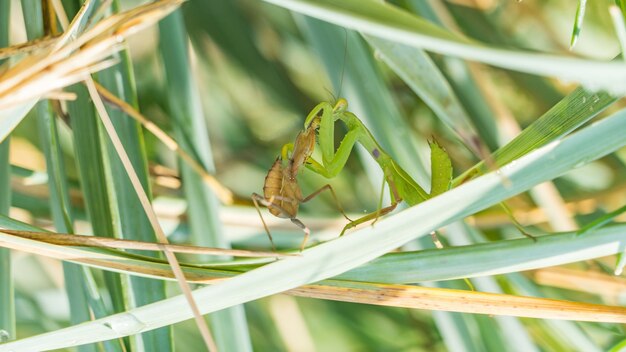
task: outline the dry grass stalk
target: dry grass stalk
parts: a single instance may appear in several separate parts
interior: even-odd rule
[[[65,33],[60,37],[54,39],[54,45],[48,45],[39,51],[26,57],[3,73],[0,77],[0,110],[8,109],[40,97],[50,91],[57,90],[85,79],[87,75],[110,66],[115,62],[105,59],[121,49],[121,45],[126,37],[144,28],[153,24],[175,10],[183,2],[179,0],[164,0],[137,7],[101,20],[92,27],[72,40],[74,36],[80,29],[85,11],[81,11],[74,19]]]
[[[279,257],[292,256],[288,254],[281,254],[274,252],[252,251],[183,245],[154,243],[141,241],[106,237],[91,236],[59,233],[47,232],[22,231],[18,230],[0,229],[0,232],[11,235],[52,244],[64,246],[76,246],[106,248],[117,249],[126,249],[152,251],[159,251],[168,250],[175,253],[182,253],[204,255],[220,255],[251,257]]]

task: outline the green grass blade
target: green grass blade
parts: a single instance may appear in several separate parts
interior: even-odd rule
[[[308,105],[308,100],[294,84],[283,67],[276,62],[268,59],[258,48],[255,38],[254,28],[242,6],[236,2],[228,1],[208,0],[188,2],[182,9],[190,37],[198,51],[198,55],[208,61],[206,46],[206,36],[210,37],[229,58],[235,62],[249,75],[258,79],[268,90],[276,101],[287,108],[296,111],[304,105]],[[219,14],[219,16],[213,16],[211,21],[207,21],[207,14]]]
[[[153,229],[147,217],[143,211],[138,211],[142,207],[125,169],[108,137],[106,143],[109,159],[106,163],[110,165],[112,183],[115,194],[115,207],[118,214],[121,237],[129,239],[151,242],[157,242]],[[108,107],[107,111],[116,131],[147,195],[151,194],[149,187],[148,171],[144,141],[139,124],[118,109]],[[137,107],[137,100],[132,69],[128,52],[125,50],[115,54],[118,64],[98,74],[98,80],[105,88],[121,99]],[[166,298],[166,285],[161,281],[139,277],[130,276],[130,285],[132,298],[133,306],[141,306]],[[165,327],[139,335],[142,341],[141,346],[147,350],[173,349],[172,327]],[[162,257],[159,253],[147,253],[146,255]],[[117,1],[114,5],[116,9],[120,6]]]
[[[160,35],[160,49],[169,88],[170,113],[178,140],[186,140],[201,159],[200,162],[212,173],[214,168],[206,124],[201,108],[200,99],[189,63],[187,37],[181,12],[175,12],[159,23]],[[187,201],[193,242],[200,245],[225,247],[229,246],[223,234],[223,230],[217,214],[219,210],[217,199],[211,190],[189,166],[182,163],[181,167],[184,189]],[[210,319],[216,342],[220,350],[229,351],[251,351],[252,347],[242,305],[211,314]]]
[[[341,273],[370,261],[395,248],[435,229],[493,205],[511,196],[524,191],[537,184],[556,177],[576,166],[582,165],[616,150],[626,145],[626,136],[622,133],[626,127],[626,111],[622,110],[614,115],[588,127],[562,141],[553,143],[531,153],[502,168],[499,173],[489,173],[443,194],[381,221],[374,228],[369,227],[304,251],[302,256],[281,260],[223,282],[194,291],[194,295],[202,312],[207,313],[276,293],[311,282],[316,282]],[[182,295],[100,320],[7,344],[5,348],[61,348],[71,345],[88,343],[139,332],[190,318],[191,314]],[[69,333],[76,337],[70,344],[65,337]],[[623,248],[623,235],[618,240],[618,247]],[[502,175],[509,180],[508,184],[502,183]]]
[[[519,135],[506,145],[494,152],[493,157],[496,165],[504,165],[537,148],[562,137],[590,120],[618,99],[604,92],[593,93],[581,88],[577,88],[524,130]],[[481,162],[458,177],[453,182],[453,186],[464,180],[469,176],[484,172],[486,168],[485,163]]]
[[[49,202],[53,220],[55,227],[58,231],[72,233],[73,229],[71,217],[69,213],[69,197],[67,191],[62,154],[58,141],[56,125],[47,101],[41,101],[35,105],[34,111],[37,118],[42,148],[46,159],[46,165],[50,182],[50,197]],[[78,265],[67,263],[63,263],[64,282],[70,308],[70,323],[75,324],[91,320],[91,314],[84,290],[86,272]],[[31,40],[42,37],[44,33],[42,17],[41,1],[22,0],[23,17],[27,19],[26,24],[27,37]],[[79,351],[97,351],[97,346],[93,344],[80,346]]]
[[[0,248],[0,268],[2,268],[0,275],[0,342],[15,339],[16,333],[14,295],[13,278],[10,249]],[[9,141],[10,140],[6,139],[0,143],[0,189],[6,190],[0,194],[0,214],[4,215],[8,215],[11,201],[10,182]],[[0,0],[0,47],[8,46],[9,42],[10,15],[10,0]]]
[[[584,18],[587,0],[579,0],[578,2],[573,29],[570,41],[570,49],[574,47],[577,41],[581,31]]]
[[[626,224],[620,224],[595,231],[588,236],[577,236],[575,232],[540,236],[536,243],[528,239],[511,240],[411,252],[389,253],[367,264],[350,270],[331,279],[335,282],[370,282],[394,284],[403,284],[453,280],[468,277],[482,277],[550,267],[603,257],[619,253],[623,246],[622,234],[626,229]],[[151,257],[98,248],[80,248],[56,245],[3,234],[1,239],[10,247],[15,247],[33,253],[42,253],[53,258],[66,258],[70,261],[108,270],[143,276],[151,275],[155,278],[173,280],[168,264],[165,260],[155,260]],[[213,278],[227,278],[256,268],[261,264],[271,263],[275,259],[269,258],[254,264],[248,264],[241,262],[196,265],[181,263],[185,273],[196,280],[207,280]],[[0,227],[20,230],[40,232],[44,230],[12,219],[0,216]],[[480,262],[471,260],[479,257]]]
[[[367,34],[413,46],[437,53],[485,63],[503,68],[524,72],[555,77],[584,84],[595,90],[605,89],[620,94],[626,92],[622,83],[626,77],[626,67],[616,62],[602,62],[501,49],[487,46],[445,30],[427,21],[391,5],[374,1],[343,0],[339,1],[325,0],[320,1],[306,0],[265,0],[268,2],[310,16]]]
[[[620,9],[622,13],[622,15],[626,15],[626,1],[624,0],[616,0],[616,4]]]
[[[33,100],[27,102],[23,104],[12,108],[0,110],[0,142],[5,140],[5,139],[22,120],[26,115],[34,106],[37,100]]]
[[[611,348],[611,349],[608,350],[608,352],[620,352],[626,349],[626,339],[625,339],[623,340],[622,340]]]
[[[0,266],[2,270],[0,273],[0,341],[4,341],[16,338],[15,312],[13,278],[13,272],[11,262],[11,251],[5,248],[0,248]],[[0,188],[5,190],[0,196],[0,214],[8,214],[11,200],[10,182],[9,145],[8,139],[0,143]]]
[[[562,347],[562,349],[596,352],[602,351],[594,342],[589,335],[574,322],[558,320],[546,320],[541,322],[546,325]],[[513,287],[515,292],[522,295],[536,297],[545,297],[537,286],[530,281],[527,277],[518,273],[507,275],[507,279]]]
[[[57,231],[71,233],[73,232],[68,191],[65,175],[65,167],[62,152],[58,140],[56,125],[47,101],[36,104],[36,109],[43,151],[46,158],[46,164],[50,181],[50,205],[53,221]],[[68,263],[63,263],[64,282],[70,308],[70,320],[72,325],[91,320],[90,304],[87,300],[85,290],[91,285],[90,289],[97,290],[94,282],[88,279],[91,275],[90,269],[85,269],[79,265]],[[108,351],[122,351],[121,346],[115,341],[105,343]],[[97,346],[93,344],[79,347],[79,351],[98,351]],[[103,301],[93,303],[92,308],[98,305],[103,305]],[[94,315],[99,318],[103,312]]]
[[[462,59],[451,57],[445,57],[437,62],[439,67],[458,96],[459,101],[467,112],[473,124],[477,129],[483,143],[492,151],[497,149],[499,136],[497,126],[494,122],[494,115],[489,105],[485,100],[468,64]],[[420,15],[426,19],[445,28],[444,22],[439,18],[440,11],[435,11],[430,2],[418,1],[408,1],[407,6],[413,9],[413,12]]]
[[[516,346],[514,350],[525,351],[538,351],[537,347],[530,337],[527,330],[523,326],[518,318],[507,316],[498,316],[493,319],[488,319],[485,323],[492,323],[495,329],[481,328],[481,332],[487,335],[484,340],[492,344],[487,350],[506,350],[508,346]],[[449,243],[453,246],[466,245],[473,243],[473,229],[468,226],[464,223],[459,221],[447,227]],[[490,276],[485,276],[471,280],[474,287],[481,292],[504,293],[504,291],[494,277]],[[489,331],[498,331],[495,335],[501,338],[492,338]],[[483,320],[484,317],[476,317],[474,318]]]
[[[620,253],[620,236],[626,228],[624,224],[594,231],[592,236],[578,236],[576,232],[538,236],[536,244],[532,239],[526,238],[439,249],[426,250],[415,252],[390,253],[367,264],[340,275],[338,279],[357,281],[397,283],[414,283],[427,281],[446,280],[478,276],[503,274],[517,271],[534,269],[570,263],[569,258],[575,257],[576,261]]]
[[[112,187],[110,179],[106,174],[103,148],[100,143],[99,123],[85,87],[81,85],[75,85],[67,89],[77,95],[77,99],[67,104],[72,127],[77,164],[87,212],[94,231],[101,235],[113,237],[116,231],[113,225],[119,221],[113,217],[112,210],[114,204],[110,198],[109,188]],[[124,295],[119,275],[105,272],[105,280],[113,306],[115,312],[125,311]]]
[[[396,73],[433,111],[457,136],[462,141],[479,156],[480,146],[475,145],[479,140],[478,133],[473,123],[445,78],[431,59],[423,50],[370,36],[365,36],[366,41],[380,54],[382,58]]]
[[[44,152],[50,185],[50,195],[49,199],[53,222],[58,232],[73,233],[73,229],[63,156],[58,140],[58,135],[55,121],[47,101],[41,101],[34,106],[38,121],[42,148]],[[104,302],[100,300],[88,301],[86,295],[88,291],[98,291],[89,269],[82,268],[79,264],[63,263],[64,282],[70,308],[70,323],[77,324],[92,319],[91,307],[96,318],[106,315],[106,311],[95,309],[104,306]],[[27,36],[31,40],[43,37],[44,33],[41,2],[36,1],[22,0],[22,7],[26,24]],[[123,349],[118,340],[104,343],[107,351],[122,351]],[[78,347],[81,352],[98,351],[97,345],[92,344]]]

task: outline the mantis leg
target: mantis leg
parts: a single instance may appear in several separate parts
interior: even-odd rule
[[[317,105],[310,113],[305,121],[305,127],[309,125],[313,119],[317,117],[321,110],[320,125],[318,131],[318,144],[322,154],[322,163],[318,162],[311,158],[309,158],[307,166],[313,171],[327,178],[333,178],[342,170],[347,160],[354,145],[362,134],[358,128],[351,128],[345,136],[337,150],[335,152],[334,141],[334,122],[341,117],[339,115],[345,113],[341,104],[335,108],[326,101]]]
[[[381,216],[385,215],[394,210],[402,199],[399,195],[394,182],[390,178],[384,177],[383,181],[379,203],[376,211],[366,215],[356,220],[352,221],[345,226],[340,234],[341,237],[348,229],[355,227],[360,224],[374,219],[373,225]],[[389,185],[391,193],[392,199],[392,204],[386,207],[382,208],[382,202],[385,182]]]
[[[394,210],[398,206],[398,202],[394,201],[391,205],[366,215],[347,224],[342,230],[339,236],[341,237],[348,229],[355,227],[360,224],[377,218],[386,214]]]
[[[385,214],[394,209],[398,202],[399,203],[403,201],[402,197],[400,196],[397,188],[395,183],[391,177],[386,175],[383,179],[378,205],[376,213],[376,217],[372,223],[372,226],[377,222],[381,215],[385,215]],[[384,193],[384,187],[386,182],[389,186],[391,195],[392,205],[386,208],[393,206],[393,208],[385,213],[381,214],[383,197]]]
[[[312,158],[309,158],[308,168],[317,173],[327,178],[333,178],[342,170],[346,163],[352,149],[354,145],[358,140],[361,134],[359,130],[352,130],[347,133],[336,151],[334,149],[334,140],[333,136],[334,130],[334,122],[330,119],[326,119],[322,118],[321,128],[320,126],[318,143],[322,153],[322,161],[321,163]],[[328,134],[325,129],[325,125],[324,121],[331,121],[330,127],[331,131],[329,138],[323,137]]]
[[[328,111],[332,112],[333,108],[331,104],[327,102],[321,102],[314,108],[311,111],[307,116],[305,120],[304,125],[305,129],[309,126],[312,120],[318,115],[320,111]]]
[[[348,221],[352,221],[345,213],[342,207],[334,190],[331,186],[330,184],[326,184],[326,185],[317,190],[301,200],[301,204],[307,202],[318,195],[325,190],[329,190],[334,200],[335,204],[337,208],[340,212]]]

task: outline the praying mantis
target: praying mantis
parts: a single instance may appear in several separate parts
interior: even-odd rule
[[[374,220],[392,211],[402,200],[411,206],[449,190],[452,178],[452,167],[450,159],[445,150],[434,141],[430,141],[432,174],[431,181],[431,192],[428,193],[415,181],[386,153],[360,119],[347,110],[348,102],[344,99],[340,99],[333,105],[327,102],[319,103],[308,115],[304,124],[304,130],[299,133],[294,143],[283,146],[281,154],[271,167],[265,180],[263,196],[253,193],[252,198],[267,233],[273,246],[272,237],[259,209],[259,204],[266,206],[273,215],[283,218],[288,218],[305,232],[305,236],[300,248],[302,252],[311,231],[296,217],[299,204],[308,201],[326,189],[330,191],[340,212],[350,221],[343,229],[340,236],[347,230],[367,221]],[[345,165],[355,143],[360,143],[374,159],[383,171],[383,186],[387,182],[391,196],[391,205],[382,208],[382,192],[378,210],[355,220],[350,220],[343,211],[331,186],[326,185],[304,198],[297,183],[297,174],[302,165],[327,178],[332,178],[338,175]],[[335,122],[339,120],[344,123],[348,131],[335,151],[334,143]],[[315,147],[316,131],[318,136],[317,144],[322,154],[321,163],[311,156]]]
[[[347,220],[351,221],[344,212],[332,187],[327,184],[303,199],[301,190],[297,182],[297,175],[300,167],[305,164],[312,154],[315,144],[316,131],[320,122],[320,118],[314,118],[307,122],[304,130],[299,133],[294,144],[287,144],[283,146],[281,154],[272,165],[265,179],[262,196],[253,192],[252,199],[271,243],[273,248],[275,249],[271,234],[264,220],[259,208],[259,204],[266,206],[272,215],[282,218],[288,218],[296,225],[302,229],[305,234],[299,250],[303,250],[311,231],[296,217],[300,203],[304,203],[312,199],[325,190],[329,190],[339,210]]]

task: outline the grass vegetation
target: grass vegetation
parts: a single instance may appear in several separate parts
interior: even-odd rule
[[[624,296],[626,167],[626,112],[622,98],[626,93],[624,2],[551,1],[546,3],[479,0],[418,1],[330,0],[206,0],[141,2],[57,0],[0,0],[0,299],[0,351],[45,350],[112,351],[216,350],[223,351],[423,351],[619,351],[626,348]],[[336,102],[342,97],[382,147],[427,192],[431,188],[430,141],[434,139],[449,153],[454,171],[449,191],[410,207],[404,204],[372,225],[365,224],[337,239],[345,222],[328,193],[302,205],[299,217],[313,232],[306,250],[298,252],[303,232],[288,220],[275,218],[262,208],[278,251],[274,252],[248,195],[262,192],[265,175],[284,144],[293,142],[309,111],[321,101]],[[351,219],[390,203],[389,189],[381,191],[383,174],[367,150],[356,146],[344,169],[330,181],[304,166],[297,177],[305,196],[329,182]],[[348,130],[338,121],[335,130],[336,147]],[[318,147],[312,157],[323,158]]]

